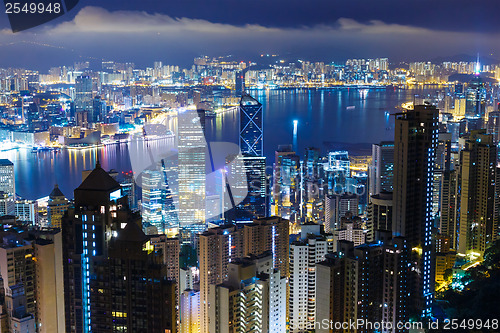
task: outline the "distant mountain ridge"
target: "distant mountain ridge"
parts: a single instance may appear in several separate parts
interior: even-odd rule
[[[477,55],[473,56],[465,54],[461,54],[452,56],[444,57],[437,57],[433,59],[430,60],[431,62],[436,64],[444,62],[475,62],[477,59]],[[481,56],[481,54],[479,54],[479,59],[481,64],[484,65],[500,64],[500,60],[491,58],[489,57]]]

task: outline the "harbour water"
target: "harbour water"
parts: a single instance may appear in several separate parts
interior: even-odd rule
[[[404,102],[413,100],[414,95],[432,94],[433,90],[367,89],[334,89],[309,90],[299,89],[273,90],[256,90],[249,92],[263,104],[264,112],[264,153],[270,166],[274,161],[274,152],[279,145],[294,144],[299,154],[303,155],[304,149],[308,147],[319,147],[324,154],[331,149],[347,149],[354,154],[368,154],[372,143],[393,139],[394,119],[390,114],[398,111],[394,108]],[[114,169],[119,172],[132,171],[127,144],[114,144],[97,149],[62,149],[58,152],[45,151],[34,153],[29,149],[20,149],[0,152],[0,158],[8,158],[14,163],[16,176],[16,193],[25,199],[37,199],[48,195],[56,182],[68,198],[73,198],[73,191],[81,182],[81,171],[93,168],[98,154],[102,167],[107,170]],[[212,118],[207,118],[206,133],[208,141],[217,141],[238,143],[238,112],[227,112]],[[297,121],[296,137],[294,137],[294,120]]]

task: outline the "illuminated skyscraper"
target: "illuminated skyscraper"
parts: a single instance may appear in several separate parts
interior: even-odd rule
[[[484,117],[485,113],[486,97],[486,91],[484,82],[477,74],[468,84],[466,91],[466,116],[477,116]]]
[[[339,193],[343,193],[346,189],[346,181],[349,176],[350,178],[350,163],[349,156],[347,151],[333,151],[328,153],[328,163],[325,167],[326,172],[328,181],[328,194]]]
[[[13,215],[15,212],[15,183],[14,164],[10,160],[4,159],[0,159],[0,215]]]
[[[225,171],[229,173],[235,173],[235,183],[230,187],[232,200],[225,200],[226,220],[250,220],[254,218],[267,216],[268,204],[267,190],[268,191],[266,172],[266,158],[259,156],[251,156],[231,155],[226,158],[228,163],[235,159],[241,159]],[[240,202],[235,209],[232,209],[233,202]],[[245,197],[241,197],[240,193],[245,194]],[[240,167],[243,170],[235,170]]]
[[[57,183],[54,188],[50,194],[47,206],[48,221],[51,227],[60,228],[61,226],[61,221],[64,214],[69,208],[69,203],[65,196],[59,188]]]
[[[298,222],[299,216],[300,192],[300,157],[293,151],[291,145],[279,146],[278,150],[275,153],[275,161],[273,175],[273,207],[272,215],[276,215],[288,219],[293,223]]]
[[[176,332],[175,297],[175,283],[167,280],[162,251],[156,251],[154,246],[142,231],[140,217],[127,209],[127,198],[122,196],[120,185],[98,164],[75,191],[75,205],[62,220],[63,245],[65,315],[66,331],[79,333],[108,331],[153,332]]]
[[[248,94],[243,94],[243,95],[240,101],[240,125],[239,129],[240,135],[240,150],[244,155],[259,156],[263,156],[263,109],[262,104]]]
[[[436,149],[438,138],[438,109],[430,105],[416,105],[414,109],[396,115],[395,132],[393,215],[393,234],[407,238],[409,248],[413,249],[411,260],[413,264],[412,275],[410,279],[410,302],[409,307],[410,313],[426,317],[430,315],[433,298],[434,284],[432,270],[432,199],[433,177]]]
[[[375,195],[384,191],[393,192],[394,160],[394,142],[382,142],[379,144],[372,144],[372,164],[370,167],[370,177],[369,181],[370,187],[370,195]]]
[[[371,242],[375,240],[375,235],[376,231],[383,230],[388,231],[392,231],[392,223],[393,207],[392,192],[383,192],[382,193],[370,196],[370,202],[368,206],[368,218],[367,225],[368,231],[367,236],[367,242]]]
[[[225,202],[227,213],[226,218],[230,220],[252,219],[258,217],[263,217],[267,216],[268,205],[267,194],[266,159],[263,155],[263,124],[262,105],[248,94],[243,94],[240,101],[239,113],[240,121],[240,131],[239,146],[242,156],[231,155],[226,158],[227,163],[236,158],[241,160],[234,165],[244,167],[244,170],[227,170],[230,172],[246,176],[247,177],[236,176],[237,183],[233,185],[230,195],[231,199],[229,202]],[[246,193],[246,198],[239,198],[237,193]],[[232,209],[233,202],[240,202],[237,206]]]
[[[162,211],[163,207],[164,187],[163,181],[164,181],[163,177],[160,171],[154,170],[145,170],[142,174],[142,215],[144,223],[149,223],[157,228],[158,233],[165,233],[165,228]]]
[[[78,76],[75,81],[75,90],[76,94],[75,99],[75,103],[76,111],[91,111],[93,107],[93,103],[92,94],[93,90],[92,83],[92,78],[89,76]]]
[[[308,325],[314,324],[316,317],[316,263],[325,260],[325,254],[333,252],[334,242],[332,235],[325,235],[321,234],[321,225],[313,224],[302,225],[301,235],[300,240],[295,241],[290,244],[290,278],[289,282],[290,288],[290,293],[289,312],[291,327],[291,332],[303,332],[298,328]]]
[[[492,135],[486,135],[484,130],[472,132],[465,140],[465,147],[460,153],[459,173],[460,199],[459,232],[457,253],[464,254],[483,255],[485,250],[497,239],[498,209],[498,202],[495,196],[496,184],[496,147],[493,143]]]
[[[194,237],[198,234],[206,230],[205,214],[206,206],[206,199],[205,195],[206,185],[206,143],[204,135],[204,119],[200,118],[196,110],[188,109],[180,109],[178,113],[178,190],[179,194],[178,215],[181,238],[185,241],[194,243]]]
[[[332,233],[336,229],[341,228],[340,222],[342,217],[344,217],[347,213],[351,213],[354,217],[358,215],[358,211],[359,197],[354,194],[335,194],[325,196],[325,232]]]
[[[259,332],[280,333],[286,331],[286,279],[280,276],[280,272],[272,268],[270,256],[262,256],[235,260],[228,265],[228,278],[224,283],[216,285],[210,285],[209,296],[210,307],[209,314],[210,319],[208,332]]]

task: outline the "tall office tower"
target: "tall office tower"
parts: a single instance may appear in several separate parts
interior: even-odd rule
[[[228,269],[228,278],[223,284],[210,284],[209,301],[211,305],[209,310],[210,322],[207,332],[267,332],[278,333],[286,331],[286,278],[282,277],[279,271],[271,268],[272,257],[260,256],[236,260],[230,263]]]
[[[0,195],[2,202],[3,207],[0,211],[0,215],[13,215],[15,211],[15,183],[14,164],[10,160],[6,159],[0,159]]]
[[[300,158],[292,149],[291,145],[287,145],[285,146],[279,146],[278,150],[275,153],[275,161],[273,173],[273,200],[272,215],[276,215],[290,220],[290,222],[295,223],[299,222],[300,187]]]
[[[414,109],[396,115],[395,130],[394,181],[393,204],[393,221],[392,226],[394,235],[406,237],[409,248],[413,249],[411,256],[411,261],[413,268],[409,283],[410,301],[409,306],[410,314],[419,315],[426,317],[430,315],[433,293],[431,231],[433,223],[432,216],[432,194],[433,172],[438,134],[438,109],[430,105],[416,105]]]
[[[231,187],[231,196],[230,200],[225,200],[224,203],[226,213],[225,220],[250,220],[254,218],[267,216],[268,208],[268,199],[267,194],[268,190],[266,172],[266,158],[259,156],[252,156],[230,155],[226,158],[227,165],[235,159],[241,159],[235,163],[232,163],[227,173],[234,173],[233,179],[234,183]],[[236,207],[232,207],[234,202],[239,202]],[[247,197],[241,197],[241,193],[245,193]],[[241,177],[238,175],[246,175],[246,177]],[[243,168],[242,170],[237,168]]]
[[[440,225],[439,230],[441,235],[448,237],[450,244],[450,248],[456,251],[458,243],[458,225],[460,202],[460,190],[458,187],[457,177],[458,175],[457,170],[448,170],[443,173],[441,188],[442,191],[441,196],[441,208]]]
[[[163,217],[164,195],[165,188],[164,179],[161,172],[157,170],[146,170],[142,172],[142,203],[141,201],[143,223],[150,224],[156,228],[158,233],[165,233],[168,226],[165,225]]]
[[[239,129],[240,137],[240,149],[243,155],[258,156],[263,156],[263,106],[258,101],[248,94],[243,94],[240,101],[239,111],[240,115]]]
[[[255,219],[252,223],[245,224],[243,228],[243,256],[257,256],[270,251],[272,258],[272,267],[280,271],[283,276],[288,276],[289,272],[289,221],[280,217],[274,216],[272,217]]]
[[[246,185],[248,192],[246,198],[233,198],[232,201],[238,201],[243,200],[232,212],[234,216],[228,215],[230,220],[245,218],[266,217],[268,211],[266,167],[266,160],[263,154],[263,107],[258,101],[249,95],[244,93],[244,89],[239,92],[243,93],[240,100],[239,113],[240,120],[239,125],[239,147],[243,156],[235,156],[227,158],[241,158],[243,163],[237,163],[237,165],[244,165],[247,183],[238,185],[243,189]],[[244,76],[243,77],[243,88],[244,88]],[[242,171],[235,170],[237,173]],[[226,205],[231,204],[227,201]],[[242,88],[237,86],[236,89]]]
[[[94,169],[74,192],[75,202],[62,221],[65,302],[66,312],[65,319],[67,332],[135,331],[162,332],[166,330],[176,331],[175,314],[175,285],[166,279],[166,268],[163,264],[163,253],[154,251],[154,247],[141,229],[140,217],[128,210],[127,199],[121,195],[121,187],[98,163]]]
[[[369,194],[372,195],[380,194],[382,191],[391,192],[393,191],[394,163],[394,142],[390,142],[386,141],[379,144],[372,144],[372,163],[369,169]]]
[[[487,133],[492,135],[494,144],[498,144],[500,141],[500,111],[493,111],[488,114],[487,131]]]
[[[336,194],[325,196],[325,232],[332,233],[336,229],[340,228],[340,222],[341,218],[345,216],[348,212],[355,216],[359,215],[358,214],[358,210],[359,198],[356,194]]]
[[[57,184],[56,184],[53,189],[49,196],[48,204],[47,205],[47,209],[48,221],[51,227],[57,228],[61,228],[61,223],[64,213],[68,210],[69,206],[69,202],[59,188]]]
[[[198,333],[201,331],[200,326],[200,291],[190,290],[192,289],[187,289],[182,292],[180,296],[180,333]]]
[[[478,256],[482,256],[484,252],[497,238],[497,227],[498,221],[497,208],[497,201],[495,197],[496,182],[496,146],[494,145],[492,136],[486,134],[485,130],[474,131],[465,138],[465,147],[460,153],[459,171],[460,193],[460,208],[458,253],[463,254],[470,254]]]
[[[185,242],[195,244],[195,237],[206,230],[205,213],[206,207],[205,188],[206,190],[205,153],[206,145],[204,137],[204,120],[199,118],[197,110],[185,109],[180,109],[178,113],[178,193],[179,200],[178,209],[178,216],[181,239]]]
[[[91,111],[93,106],[92,94],[93,90],[92,78],[89,76],[78,76],[75,81],[75,89],[76,93],[75,98],[75,107],[77,112],[82,111]]]
[[[102,100],[100,96],[95,96],[92,101],[92,105],[91,114],[90,118],[93,123],[100,122],[98,121],[103,122],[107,112],[106,101]]]
[[[468,83],[466,91],[466,116],[475,116],[484,117],[485,113],[486,97],[486,91],[484,83],[482,79],[478,75]]]
[[[350,162],[349,157],[347,151],[333,151],[328,154],[328,162],[325,168],[327,178],[328,188],[328,194],[338,193],[342,193],[346,191],[346,180],[350,175]]]
[[[316,265],[316,284],[317,288],[316,309],[317,313],[316,322],[348,323],[350,321],[362,320],[366,325],[359,325],[354,329],[348,325],[341,330],[331,330],[330,327],[321,326],[316,332],[330,332],[334,331],[351,332],[371,332],[376,331],[375,327],[370,327],[370,323],[381,322],[387,323],[386,328],[380,328],[380,332],[405,332],[396,328],[397,322],[408,322],[407,303],[407,281],[408,263],[406,243],[404,239],[397,237],[391,240],[389,236],[389,240],[354,247],[351,242],[340,241],[338,252],[326,255],[326,260]]]
[[[290,332],[300,332],[306,329],[309,325],[313,325],[316,320],[316,263],[325,260],[325,254],[333,252],[334,241],[331,235],[326,235],[321,233],[321,225],[315,224],[302,225],[301,237],[290,244],[290,253],[289,257],[290,261],[289,295],[289,319],[291,328]]]
[[[436,151],[436,158],[434,167],[432,209],[433,217],[437,220],[440,216],[440,212],[442,197],[441,199],[442,191],[442,184],[444,173],[452,169],[451,145],[452,135],[449,133],[438,133],[438,141]]]
[[[313,180],[314,179],[318,179],[320,176],[320,162],[319,164],[320,156],[320,151],[318,148],[310,147],[306,148],[304,165],[303,170],[303,174],[304,178]]]
[[[454,120],[456,121],[460,120],[464,118],[466,114],[466,99],[457,97],[456,99],[455,97],[455,105],[453,113]]]
[[[227,267],[228,263],[237,258],[243,257],[242,234],[242,229],[238,230],[235,226],[231,225],[227,226],[222,226],[215,228],[210,228],[199,236],[198,244],[200,279],[200,309],[201,333],[207,333],[210,320],[208,313],[209,309],[208,293],[210,284],[219,284],[225,281],[228,275]]]
[[[370,196],[370,202],[368,206],[368,219],[367,224],[368,232],[366,236],[366,242],[373,242],[375,239],[375,235],[377,230],[392,231],[393,207],[393,196],[391,192],[382,192],[382,193]]]

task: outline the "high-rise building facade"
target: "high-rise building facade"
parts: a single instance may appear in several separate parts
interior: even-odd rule
[[[210,228],[199,236],[198,245],[199,264],[200,276],[200,324],[201,332],[204,333],[208,332],[208,328],[211,320],[208,314],[210,304],[208,298],[209,286],[223,283],[227,279],[228,273],[227,269],[228,263],[237,258],[243,258],[242,229],[238,230],[236,226],[231,225],[227,226],[222,226],[215,228]]]
[[[227,225],[211,228],[199,236],[198,246],[200,277],[200,307],[201,329],[204,333],[211,324],[212,319],[209,315],[210,307],[214,306],[208,301],[209,286],[223,283],[228,277],[228,264],[238,258],[253,257],[270,254],[270,268],[278,270],[282,277],[287,277],[289,270],[289,221],[278,217],[257,218],[251,223],[243,223],[239,226]]]
[[[14,164],[10,160],[6,159],[0,159],[0,207],[0,215],[13,215],[15,211],[15,195],[16,197],[15,183]]]
[[[316,328],[316,332],[372,332],[376,331],[385,332],[406,332],[398,328],[397,323],[403,323],[408,321],[407,303],[408,297],[407,283],[408,273],[408,251],[405,239],[397,237],[393,239],[387,239],[355,247],[352,242],[340,241],[337,252],[326,255],[326,260],[316,264],[316,287],[317,291],[316,306],[317,317],[314,326],[308,329]],[[384,327],[377,328],[369,325],[385,322]],[[354,325],[334,326],[343,323],[357,323]]]
[[[197,110],[187,109],[179,109],[178,114],[178,193],[179,200],[178,207],[178,214],[180,234],[184,242],[188,242],[194,244],[196,236],[206,230],[206,199],[205,195],[206,189],[206,144],[204,134],[204,119],[198,115]]]
[[[76,90],[75,103],[76,111],[92,111],[93,103],[92,97],[93,93],[93,85],[91,76],[83,75],[85,76],[78,76],[75,81],[75,92]]]
[[[144,223],[148,223],[157,228],[158,233],[164,233],[166,229],[163,218],[164,193],[165,189],[164,178],[162,174],[159,170],[146,170],[142,172],[142,199],[141,203],[142,211],[142,218]]]
[[[273,194],[272,215],[276,215],[288,219],[293,223],[297,223],[299,221],[300,211],[300,196],[301,192],[300,187],[301,182],[300,163],[300,158],[292,149],[291,145],[286,145],[284,146],[280,146],[275,153],[275,161],[273,173]]]
[[[243,155],[259,156],[263,156],[263,106],[253,97],[247,94],[243,94],[240,101],[239,111],[240,111],[239,131],[240,149]]]
[[[61,221],[64,214],[69,208],[69,203],[65,196],[59,188],[57,183],[49,196],[49,199],[47,204],[47,208],[48,222],[51,227],[61,228]]]
[[[409,297],[411,301],[409,305],[410,313],[426,317],[430,315],[433,298],[434,284],[432,270],[432,194],[434,163],[438,136],[438,109],[430,105],[416,105],[414,109],[396,115],[395,129],[393,213],[393,235],[407,237],[408,247],[412,249],[411,263],[413,267],[412,274],[409,279],[410,292]]]
[[[358,212],[359,197],[355,194],[335,194],[325,196],[325,232],[332,233],[336,229],[340,228],[340,221],[347,213],[351,213],[352,215],[357,216]]]
[[[372,163],[370,167],[370,174],[369,187],[370,195],[380,194],[382,191],[391,192],[393,191],[394,163],[394,142],[385,142],[385,141],[378,144],[372,144]]]
[[[460,153],[459,172],[460,194],[460,210],[458,244],[458,254],[473,254],[480,257],[484,252],[497,238],[498,211],[495,193],[496,187],[496,147],[493,142],[492,136],[486,134],[485,130],[471,132],[465,139],[465,147]]]
[[[211,320],[207,332],[262,332],[277,333],[286,331],[286,278],[282,277],[279,271],[272,268],[272,257],[264,255],[257,257],[238,259],[228,264],[228,278],[224,283],[216,285],[210,285],[209,296],[210,307],[209,314]]]
[[[121,194],[121,185],[98,165],[74,192],[75,202],[62,221],[64,270],[65,320],[67,332],[96,332],[131,331],[164,332],[166,329],[176,333],[176,284],[166,278],[167,269],[161,251],[156,251],[154,246],[143,232],[140,217],[128,210],[128,199]]]
[[[382,192],[382,193],[370,196],[370,202],[368,206],[368,217],[367,226],[368,230],[367,237],[367,242],[371,242],[375,240],[375,234],[377,230],[383,230],[392,232],[393,197],[391,192]]]

